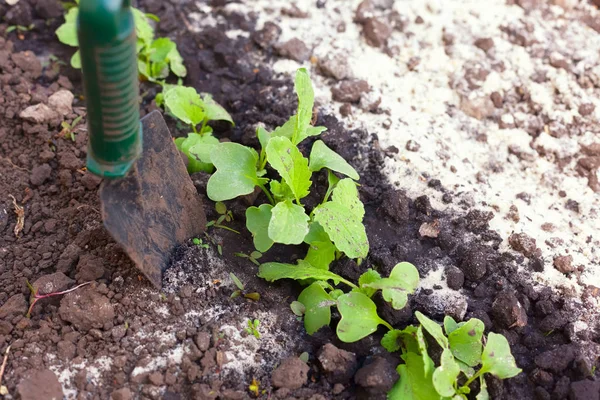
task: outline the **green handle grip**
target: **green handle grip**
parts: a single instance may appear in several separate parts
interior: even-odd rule
[[[139,91],[137,66],[135,26],[129,0],[81,0],[77,24],[87,112],[89,139],[87,158],[87,170],[104,178],[119,178],[125,176],[142,151],[142,134],[140,121],[138,97]]]

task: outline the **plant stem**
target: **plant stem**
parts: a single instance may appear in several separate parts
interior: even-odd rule
[[[393,330],[393,327],[386,321],[382,319],[381,318],[381,323],[390,330]]]
[[[82,287],[92,283],[92,281],[90,281],[76,286],[70,289],[60,292],[54,292],[42,295],[39,295],[37,292],[33,293],[33,287],[28,282],[28,287],[32,292],[31,303],[26,316],[28,318],[30,318],[32,310],[37,301],[47,298],[67,294],[76,290]]]
[[[208,120],[209,119],[205,117],[202,123],[201,129],[200,132],[202,134],[204,134],[204,130],[207,124]]]
[[[217,224],[212,225],[217,228],[219,228],[227,230],[233,232],[237,234],[240,234],[240,232],[229,227],[223,225]]]
[[[262,184],[257,184],[267,197],[271,205],[275,206],[275,204],[274,200],[272,196],[266,187]]]
[[[469,379],[467,381],[463,387],[467,387],[476,379],[482,374],[483,370],[483,368],[482,368],[474,375]]]

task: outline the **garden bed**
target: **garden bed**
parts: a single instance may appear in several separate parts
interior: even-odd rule
[[[359,192],[365,206],[365,224],[370,245],[369,257],[359,266],[347,258],[333,264],[331,270],[354,282],[370,266],[386,276],[397,262],[409,261],[418,268],[422,283],[406,309],[397,312],[375,296],[382,317],[399,329],[413,322],[416,309],[440,321],[448,314],[460,320],[476,316],[491,331],[505,334],[522,374],[508,380],[487,379],[492,399],[593,399],[600,390],[598,379],[600,284],[598,194],[600,90],[600,13],[593,5],[578,1],[534,2],[411,2],[373,1],[370,7],[343,1],[166,2],[139,0],[138,8],[159,15],[158,32],[175,40],[189,70],[184,84],[212,94],[229,112],[237,125],[214,124],[216,136],[257,148],[256,123],[271,129],[284,123],[297,107],[292,73],[301,66],[309,68],[316,92],[316,124],[328,127],[321,139],[354,166],[361,176]],[[103,229],[96,192],[100,181],[84,170],[87,136],[83,121],[73,140],[61,133],[60,123],[85,116],[79,73],[53,59],[68,60],[73,51],[59,44],[53,32],[63,19],[54,2],[22,0],[12,7],[0,2],[1,32],[9,25],[34,26],[29,32],[14,31],[0,39],[0,189],[0,352],[12,345],[2,382],[13,398],[48,398],[61,390],[66,398],[237,399],[256,397],[248,387],[258,381],[260,398],[320,399],[383,398],[397,377],[398,354],[389,354],[379,344],[384,329],[354,344],[340,343],[331,327],[309,336],[289,307],[302,288],[289,280],[270,284],[256,277],[257,266],[236,254],[255,250],[244,223],[245,200],[226,202],[235,219],[229,226],[242,234],[210,227],[207,249],[190,241],[176,250],[161,293],[149,285]],[[28,320],[28,281],[48,292],[92,280],[93,284],[59,298],[38,302]],[[275,245],[260,261],[292,262],[305,256],[305,247]],[[208,220],[217,219],[214,203],[205,197],[207,173],[191,175],[203,199]],[[260,293],[260,301],[229,297],[237,289],[228,274],[239,276],[247,291]],[[24,227],[18,238],[13,234],[17,219],[10,195],[24,208]],[[22,110],[39,103],[48,104],[52,114],[20,117]],[[153,86],[142,84],[144,113],[155,108]],[[260,320],[260,339],[245,331],[248,320]],[[315,174],[319,197],[325,193],[327,175]],[[174,137],[186,134],[173,119],[167,119]],[[307,352],[309,362],[283,362]],[[65,110],[65,90],[76,95]],[[297,381],[306,368],[308,380]]]

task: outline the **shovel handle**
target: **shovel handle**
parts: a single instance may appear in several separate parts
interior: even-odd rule
[[[130,0],[81,0],[77,23],[78,36],[80,48],[84,90],[86,102],[89,138],[87,154],[87,170],[104,178],[120,178],[125,176],[142,151],[142,135],[139,110],[139,92],[136,47],[136,36],[133,16],[130,5]]]

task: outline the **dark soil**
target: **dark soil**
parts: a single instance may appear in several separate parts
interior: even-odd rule
[[[208,249],[188,242],[175,251],[172,266],[164,278],[165,293],[157,292],[142,278],[102,226],[97,195],[99,180],[84,170],[87,136],[83,123],[73,141],[59,135],[61,120],[71,121],[85,112],[77,73],[59,64],[38,65],[34,62],[16,66],[20,51],[30,50],[44,60],[50,52],[67,61],[73,51],[58,44],[52,32],[61,21],[48,19],[36,1],[21,0],[10,16],[25,26],[29,17],[36,27],[20,40],[15,32],[0,40],[0,349],[12,348],[3,381],[13,398],[38,399],[61,395],[56,376],[80,398],[117,399],[240,399],[254,397],[247,389],[254,378],[260,383],[260,398],[312,399],[381,398],[397,378],[395,371],[400,356],[386,353],[378,344],[384,330],[355,344],[339,343],[334,334],[336,314],[331,327],[309,337],[288,307],[302,288],[291,281],[271,285],[255,277],[257,266],[233,253],[249,253],[254,249],[243,219],[245,207],[264,198],[228,202],[235,219],[229,226],[242,234],[211,228],[203,239]],[[498,251],[501,238],[487,226],[493,215],[465,207],[462,215],[449,215],[435,210],[425,196],[414,199],[392,189],[380,172],[386,152],[380,148],[375,134],[359,130],[349,131],[337,118],[318,112],[317,123],[328,128],[322,139],[357,168],[361,176],[360,194],[366,206],[365,222],[371,247],[370,255],[360,266],[347,258],[332,265],[332,270],[354,281],[368,267],[387,275],[398,261],[414,262],[422,276],[443,267],[450,289],[420,289],[405,310],[395,311],[378,298],[381,316],[399,329],[413,322],[415,309],[441,320],[446,313],[459,319],[477,317],[485,322],[486,330],[505,334],[523,374],[507,381],[487,380],[493,399],[593,399],[599,388],[595,380],[600,338],[597,326],[581,331],[573,324],[584,305],[572,303],[531,285],[516,270],[527,259]],[[285,122],[296,108],[291,77],[274,75],[261,60],[276,56],[276,26],[256,33],[252,16],[222,13],[224,24],[198,33],[189,32],[181,20],[197,8],[193,5],[149,0],[138,2],[145,11],[160,15],[159,34],[175,38],[189,70],[186,84],[213,95],[231,114],[237,126],[214,125],[217,136],[256,147],[255,125],[261,121],[270,129]],[[72,112],[40,123],[27,122],[18,116],[27,106],[43,103],[62,87],[76,94]],[[45,300],[35,306],[31,319],[25,318],[30,293],[25,282],[30,281],[43,292],[61,290],[91,279],[96,283],[60,298]],[[261,259],[291,262],[305,255],[304,248],[276,246]],[[246,285],[245,291],[261,293],[259,302],[229,297],[235,289],[227,275],[233,271]],[[13,231],[17,220],[9,194],[25,211],[24,229],[16,238]],[[258,341],[245,332],[247,318],[261,320],[261,337]],[[251,32],[250,38],[229,39],[224,32],[233,28]],[[200,194],[204,197],[207,175],[191,176]],[[453,202],[453,193],[434,180],[429,183],[445,193],[445,200]],[[522,238],[514,238],[522,248],[535,254],[535,245]],[[217,218],[211,201],[203,199],[208,220]],[[153,110],[151,87],[146,87],[145,111]],[[173,134],[182,135],[173,119],[168,121]],[[530,263],[531,268],[553,268],[540,261]],[[309,354],[308,365],[296,358],[305,351]],[[321,189],[326,176],[314,178]],[[0,2],[0,16],[9,8]]]

